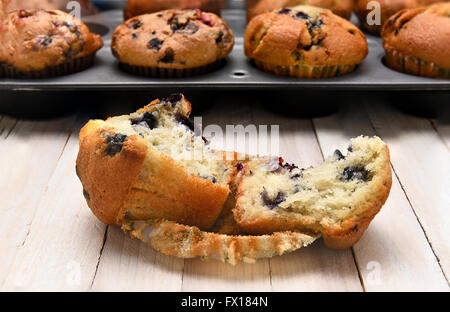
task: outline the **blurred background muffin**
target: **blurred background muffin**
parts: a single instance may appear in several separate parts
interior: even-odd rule
[[[0,23],[0,76],[15,78],[44,78],[68,74],[80,71],[92,65],[94,61],[95,54],[103,45],[101,36],[91,33],[85,24],[71,15],[59,10],[50,10],[35,9],[14,11],[8,14]]]
[[[382,28],[381,35],[383,39],[383,45],[385,49],[385,61],[386,65],[398,71],[410,74],[428,77],[439,78],[450,78],[450,2],[445,3],[439,3],[426,7],[399,11],[394,15],[389,18]]]
[[[64,11],[69,12],[74,9],[69,6],[68,8],[68,3],[74,1],[70,0],[0,0],[7,12],[23,9],[56,9]],[[81,15],[90,15],[94,14],[98,12],[97,8],[92,4],[90,0],[75,0],[80,4],[81,10]]]
[[[125,20],[135,16],[170,9],[199,9],[206,12],[211,12],[220,15],[220,11],[224,8],[226,0],[128,0],[124,13]]]
[[[368,4],[374,0],[356,0],[356,2],[354,10],[357,15],[360,22],[361,27],[367,32],[375,35],[379,35],[382,27],[388,18],[397,12],[403,9],[410,9],[428,5],[439,2],[446,2],[450,0],[376,0],[380,6],[380,16],[379,24],[374,18],[374,7]],[[372,11],[373,12],[368,18],[368,16]]]
[[[260,14],[268,12],[284,7],[289,7],[299,5],[310,5],[319,7],[329,9],[335,14],[347,19],[350,19],[354,4],[354,0],[261,0],[257,1],[253,0],[247,0],[247,20],[250,21],[254,17]]]

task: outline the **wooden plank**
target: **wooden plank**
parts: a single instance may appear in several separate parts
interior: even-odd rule
[[[350,250],[338,251],[327,249],[321,240],[306,248],[285,256],[270,259],[272,287],[274,291],[361,291],[362,289],[354,259]],[[283,116],[259,108],[259,110],[254,112],[257,123],[272,125],[280,125],[280,153],[287,162],[294,163],[300,167],[307,167],[320,164],[323,160],[321,152],[310,120]]]
[[[49,121],[22,121],[16,122],[12,118],[4,117],[1,122],[1,135],[3,139],[0,143],[0,169],[3,177],[0,188],[0,248],[2,252],[0,259],[0,289],[15,289],[16,286],[28,289],[31,285],[9,280],[11,276],[19,272],[10,269],[19,260],[18,255],[26,244],[33,226],[39,204],[46,189],[47,184],[54,171],[74,123],[73,117]],[[32,269],[37,270],[38,266]]]
[[[447,284],[434,255],[404,193],[398,180],[394,173],[392,190],[387,202],[360,241],[353,248],[366,291],[447,290]],[[336,148],[346,149],[350,138],[363,134],[370,136],[376,134],[372,126],[368,116],[361,104],[351,103],[344,106],[339,113],[325,118],[313,119],[320,145],[325,155],[331,155]],[[397,163],[402,154],[403,145],[399,142],[398,149],[389,138],[389,133],[402,133],[399,128],[397,131],[378,133],[390,145],[393,166],[397,170]],[[381,103],[372,103],[372,109],[376,110]],[[387,120],[388,116],[383,116],[384,123],[393,123]],[[409,156],[402,160],[406,162],[411,161]],[[414,131],[415,136],[420,134]],[[426,162],[423,158],[420,162]]]
[[[269,263],[267,259],[260,260],[253,264],[240,263],[235,266],[218,262],[213,260],[209,261],[196,260],[185,260],[182,290],[185,291],[270,291],[270,278]],[[240,102],[231,101],[228,97],[214,99],[215,106],[203,114],[203,128],[209,125],[219,125],[224,132],[227,124],[232,125],[236,125],[241,124],[245,126],[253,123],[253,111],[252,107],[254,104],[251,100],[246,102],[247,99],[240,99]],[[217,137],[212,139],[211,145],[216,148],[225,148],[234,149],[234,147],[221,144]],[[240,150],[242,153],[246,150]]]
[[[366,106],[370,117],[376,130],[390,146],[393,156],[392,163],[411,204],[419,220],[447,278],[450,276],[450,228],[447,223],[450,218],[450,173],[449,150],[432,127],[428,119],[419,118],[404,114],[386,105],[372,105],[369,101]]]

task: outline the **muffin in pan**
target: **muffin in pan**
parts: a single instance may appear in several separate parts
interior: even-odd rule
[[[388,18],[397,12],[403,9],[410,9],[428,5],[439,2],[444,2],[447,0],[376,0],[379,4],[380,8],[380,22],[369,26],[368,19],[372,20],[372,16],[369,16],[374,9],[373,7],[368,4],[373,0],[357,0],[355,5],[354,10],[358,17],[360,24],[364,31],[374,35],[379,35],[382,27]]]
[[[272,11],[279,8],[285,7],[289,7],[299,5],[310,5],[319,7],[329,9],[335,14],[344,18],[349,19],[353,10],[354,0],[262,0],[254,3],[247,9],[247,20],[249,21],[256,16],[260,14]]]
[[[74,9],[70,6],[68,6],[72,0],[2,0],[0,6],[2,5],[6,8],[7,12],[24,9],[57,9],[65,11]],[[76,0],[80,4],[81,14],[84,15],[90,15],[98,13],[97,8],[92,4],[90,0]]]
[[[58,10],[47,10],[36,9],[10,12],[0,24],[0,76],[15,78],[43,78],[73,73],[85,69],[93,64],[96,51],[100,49],[103,45],[101,37],[90,32],[85,24],[68,14]]]
[[[234,43],[233,33],[226,23],[215,14],[203,12],[199,10],[166,10],[160,12],[138,16],[126,21],[116,29],[113,35],[111,46],[113,55],[119,60],[121,69],[134,74],[155,77],[187,77],[208,72],[218,68],[223,63],[224,59],[232,50]]]
[[[365,36],[358,28],[348,21],[334,14],[329,10],[311,6],[302,5],[291,8],[285,8],[259,15],[250,21],[246,29],[244,41],[246,55],[252,60],[257,67],[274,74],[303,78],[325,78],[343,75],[354,71],[367,55],[368,48]]]
[[[128,0],[127,5],[124,11],[125,20],[135,16],[156,12],[169,9],[200,9],[207,12],[211,12],[220,15],[220,11],[225,5],[225,0]]]
[[[385,51],[385,64],[391,68],[404,73],[427,77],[440,78],[450,78],[450,2],[445,3],[440,3],[425,7],[415,9],[403,10],[390,17],[384,25],[382,29],[381,34]]]

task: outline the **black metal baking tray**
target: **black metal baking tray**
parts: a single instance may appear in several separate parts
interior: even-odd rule
[[[117,61],[113,57],[110,50],[111,37],[116,26],[123,22],[122,11],[117,9],[102,12],[98,15],[83,18],[92,31],[102,34],[105,45],[98,53],[95,65],[85,71],[65,76],[48,79],[1,79],[0,84],[0,90],[111,90],[166,88],[243,89],[272,88],[316,88],[356,90],[367,89],[390,90],[450,90],[450,80],[426,78],[400,73],[390,69],[384,65],[382,61],[384,53],[380,38],[368,35],[369,54],[355,72],[341,77],[322,79],[301,79],[275,76],[264,72],[254,67],[244,54],[243,49],[243,37],[246,25],[244,1],[234,0],[229,2],[227,9],[223,10],[222,16],[234,31],[236,43],[232,53],[227,57],[225,66],[214,72],[195,77],[178,79],[159,79],[136,76],[124,72],[119,69]]]

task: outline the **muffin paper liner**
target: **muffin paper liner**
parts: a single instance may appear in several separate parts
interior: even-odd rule
[[[153,67],[135,66],[120,62],[119,66],[122,70],[131,74],[136,75],[157,78],[185,78],[208,73],[213,71],[223,66],[225,62],[225,59],[221,59],[217,61],[200,67],[182,69],[166,68]]]
[[[70,61],[54,66],[50,66],[41,70],[37,70],[23,71],[18,70],[13,66],[9,64],[0,64],[0,77],[5,78],[35,79],[38,78],[49,78],[58,76],[67,75],[73,73],[79,72],[93,65],[95,58],[96,53],[92,53],[83,57],[75,58]]]
[[[450,78],[450,69],[441,68],[432,62],[426,61],[418,58],[405,55],[397,50],[386,50],[384,61],[387,66],[397,71],[405,73],[424,77],[439,78]]]
[[[357,65],[343,65],[321,66],[310,66],[306,65],[290,66],[280,66],[267,63],[256,60],[253,60],[255,66],[265,71],[276,75],[293,77],[302,78],[328,78],[335,77],[347,74],[352,72],[356,69]]]

